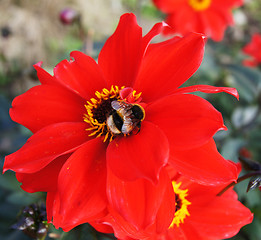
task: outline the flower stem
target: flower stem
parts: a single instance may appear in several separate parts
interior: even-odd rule
[[[228,185],[220,191],[217,195],[217,196],[221,196],[224,193],[230,188],[243,181],[244,180],[254,176],[261,175],[261,171],[254,171],[256,172],[251,172],[242,176],[237,179],[237,182],[233,182]]]

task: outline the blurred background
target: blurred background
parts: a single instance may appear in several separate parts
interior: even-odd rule
[[[122,14],[126,12],[134,12],[145,33],[157,22],[162,21],[165,16],[156,9],[150,0],[43,0],[0,0],[0,165],[2,170],[4,157],[20,148],[31,135],[30,131],[12,121],[8,113],[13,98],[39,83],[32,65],[43,60],[43,68],[52,74],[53,67],[61,60],[69,57],[69,53],[74,50],[81,50],[96,59],[101,48],[106,40],[114,31]],[[245,4],[234,12],[235,25],[227,29],[224,40],[220,42],[208,41],[203,62],[196,74],[185,84],[189,85],[205,84],[238,88],[240,96],[240,102],[227,94],[222,93],[209,95],[199,94],[210,101],[223,115],[228,131],[219,132],[215,137],[219,150],[224,157],[233,161],[238,162],[239,157],[255,161],[261,163],[261,66],[253,68],[243,66],[242,61],[248,57],[242,53],[242,48],[251,41],[251,36],[255,33],[261,33],[261,0],[245,0]],[[24,208],[29,205],[24,212],[36,211],[39,218],[44,211],[44,207],[31,205],[45,200],[45,193],[30,194],[21,190],[13,172],[8,171],[5,175],[0,174],[0,240],[27,240],[33,238],[16,229],[23,229],[23,225],[18,219]],[[246,193],[249,180],[246,180],[236,186],[240,201],[252,210],[255,215],[253,223],[243,228],[234,239],[239,240],[261,240],[261,191],[257,188]],[[96,233],[89,225],[85,224],[68,233],[55,229],[51,226],[46,239],[109,239],[113,236]],[[41,226],[41,231],[45,232],[45,226]]]

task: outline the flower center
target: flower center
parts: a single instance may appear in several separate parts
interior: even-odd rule
[[[187,208],[191,203],[187,200],[186,200],[188,189],[184,190],[180,189],[181,181],[180,183],[176,183],[174,180],[172,183],[175,195],[176,200],[175,205],[176,205],[176,209],[175,213],[174,218],[169,228],[173,228],[175,224],[178,228],[180,223],[183,223],[185,218],[190,215]]]
[[[189,4],[193,9],[197,11],[201,11],[206,9],[209,8],[210,4],[211,4],[211,0],[189,0]]]
[[[140,94],[136,94],[136,92],[132,88],[128,88],[115,86],[111,86],[110,90],[104,88],[101,92],[95,91],[96,98],[91,98],[85,106],[87,112],[84,116],[84,121],[88,123],[90,127],[85,130],[92,132],[88,135],[90,136],[103,137],[104,143],[108,138],[111,142],[115,136],[121,134],[125,136],[130,134],[140,128],[141,120],[142,122],[145,116],[145,112],[143,108],[138,103],[141,99]]]

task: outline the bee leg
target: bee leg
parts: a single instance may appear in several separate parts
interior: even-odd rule
[[[140,122],[136,125],[135,132],[134,134],[136,135],[140,132],[141,126],[141,122]],[[139,130],[136,131],[137,128]]]

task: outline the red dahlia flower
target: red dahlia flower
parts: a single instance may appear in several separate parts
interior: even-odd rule
[[[237,177],[236,165],[222,158],[218,152],[212,137],[217,131],[225,128],[221,114],[207,101],[197,96],[187,93],[198,91],[210,93],[225,92],[237,96],[237,90],[229,88],[220,88],[203,85],[179,88],[198,68],[202,60],[204,49],[204,39],[202,35],[192,33],[183,38],[176,37],[160,43],[150,44],[151,39],[168,26],[162,23],[156,24],[149,33],[142,37],[142,29],[138,26],[134,14],[125,14],[121,18],[115,33],[109,38],[102,49],[97,64],[93,59],[78,51],[72,52],[70,61],[64,60],[55,67],[53,77],[42,69],[39,64],[35,65],[41,85],[34,87],[22,95],[14,99],[10,113],[12,119],[31,130],[33,134],[22,148],[5,158],[4,171],[9,169],[14,171],[24,190],[29,192],[42,191],[47,192],[47,212],[49,220],[53,219],[56,226],[60,226],[67,230],[81,223],[91,221],[106,214],[107,194],[106,184],[114,175],[122,181],[146,180],[154,184],[161,184],[160,175],[167,163],[172,164],[176,170],[191,178],[205,184],[214,185],[235,181]],[[109,176],[106,171],[112,172]]]
[[[253,35],[250,43],[247,44],[242,50],[245,54],[249,55],[253,58],[251,59],[247,59],[243,61],[243,64],[246,66],[252,67],[256,66],[261,63],[261,35],[257,33]]]
[[[104,218],[98,221],[91,223],[98,231],[109,233],[113,232],[118,239],[161,240],[205,240],[207,239],[216,240],[229,238],[237,234],[241,227],[252,222],[253,216],[249,209],[244,206],[241,202],[237,200],[237,193],[230,189],[220,196],[216,196],[222,188],[221,186],[203,186],[191,181],[187,178],[181,176],[177,174],[172,181],[173,188],[172,189],[175,195],[175,202],[171,203],[175,206],[175,214],[168,228],[164,228],[161,219],[161,214],[168,213],[168,208],[172,212],[171,205],[164,206],[164,212],[159,211],[153,224],[143,229],[138,229],[124,216],[120,215],[116,208],[109,208],[109,214]],[[132,203],[132,198],[125,198],[125,194],[121,194],[126,205]],[[139,209],[141,214],[147,209]],[[120,200],[117,201],[119,205]]]
[[[242,5],[244,0],[153,0],[156,6],[163,12],[167,14],[166,22],[173,27],[174,31],[181,34],[185,34],[189,32],[195,32],[202,33],[216,41],[221,41],[223,38],[224,32],[227,26],[233,24],[233,19],[231,11],[234,8]]]

